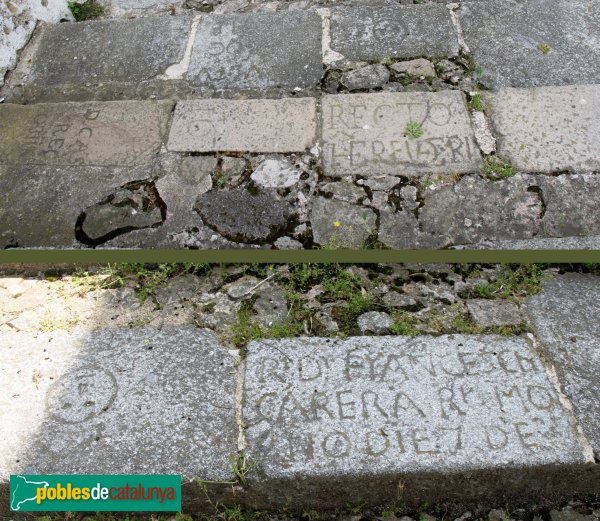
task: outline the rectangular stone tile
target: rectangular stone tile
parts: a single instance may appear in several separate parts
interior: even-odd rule
[[[599,347],[600,329],[600,277],[588,274],[567,273],[556,277],[543,283],[543,291],[527,300],[526,307],[535,333],[555,367],[564,389],[574,408],[577,419],[594,450],[596,458],[600,459],[600,383],[598,377],[600,369],[600,351]]]
[[[496,0],[492,2],[462,2],[458,12],[464,38],[481,72],[480,81],[488,87],[530,87],[534,86],[600,83],[600,4],[595,0],[528,0],[521,2],[510,0]]]
[[[241,14],[209,15],[201,21],[194,43],[188,77],[190,83],[219,89],[260,89],[272,87],[304,88],[318,85],[323,74],[321,51],[321,19],[316,13],[305,11],[283,11],[279,12],[258,12]]]
[[[554,172],[566,170],[591,171],[600,169],[600,85],[580,85],[579,86],[545,87],[530,89],[502,89],[496,92],[483,93],[483,101],[497,135],[497,153],[520,170],[535,172]]]
[[[481,156],[475,140],[463,94],[454,90],[436,93],[379,93],[324,96],[322,104],[322,127],[324,166],[326,174],[331,176],[396,174],[401,175],[432,173],[473,172],[481,166]],[[407,123],[418,123],[422,132],[421,137],[405,137]]]
[[[236,380],[232,357],[221,345],[212,331],[181,327],[164,329],[144,328],[102,330],[85,333],[69,333],[62,331],[47,333],[0,333],[0,477],[15,473],[24,474],[139,474],[166,473],[182,474],[185,481],[191,478],[231,480],[228,456],[237,453],[237,434],[234,400]]]
[[[29,105],[0,105],[0,126],[3,130],[0,136],[0,157],[8,164],[51,165],[62,166],[85,165],[110,166],[131,166],[150,163],[160,149],[173,104],[169,102],[117,101],[113,102],[64,103]]]
[[[34,57],[30,78],[30,82],[47,85],[117,82],[131,83],[151,79],[165,72],[168,67],[182,60],[191,29],[192,18],[187,16],[162,16],[120,20],[108,20],[58,24],[45,28],[37,51]]]
[[[303,151],[309,147],[315,139],[316,129],[316,103],[314,98],[282,99],[230,100],[211,99],[182,101],[177,104],[169,136],[168,147],[170,151],[194,151],[199,152],[222,151],[273,152],[288,152]]]
[[[570,420],[537,354],[526,338],[477,335],[454,335],[435,337],[356,337],[345,340],[307,338],[253,342],[248,346],[243,413],[250,456],[260,462],[261,474],[251,488],[264,501],[337,505],[354,497],[372,501],[393,500],[398,495],[398,482],[404,483],[402,500],[407,502],[436,500],[490,498],[496,494],[503,499],[514,495],[543,494],[565,487],[571,493],[583,484],[573,485],[571,472],[583,469],[586,460]]]
[[[444,5],[435,4],[409,6],[389,6],[331,7],[331,49],[350,60],[380,60],[388,58],[409,58],[427,56],[452,57],[457,55],[459,50],[457,34],[452,22],[449,9]]]

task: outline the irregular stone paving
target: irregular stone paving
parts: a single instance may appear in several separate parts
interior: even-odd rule
[[[13,275],[0,278],[0,350],[4,350],[0,372],[0,431],[3,427],[0,456],[0,493],[5,494],[7,474],[15,472],[178,472],[189,478],[231,481],[229,458],[241,450],[259,466],[247,476],[247,486],[226,499],[255,508],[347,508],[358,495],[369,505],[393,504],[401,478],[404,508],[421,508],[424,500],[442,505],[450,498],[475,505],[534,499],[547,506],[573,494],[597,492],[600,478],[594,462],[598,425],[594,343],[596,336],[598,275],[545,271],[543,291],[527,300],[527,313],[510,300],[466,299],[474,319],[514,323],[515,313],[531,323],[535,334],[460,334],[392,336],[383,327],[370,337],[327,338],[320,336],[254,341],[246,344],[243,364],[216,321],[210,326],[217,333],[199,327],[199,315],[224,316],[225,302],[238,311],[244,301],[254,307],[264,328],[286,321],[289,304],[274,273],[261,279],[245,274],[245,267],[232,265],[200,276],[188,274],[169,279],[142,304],[132,288],[100,289],[109,282],[106,274],[96,281],[98,290],[86,285],[86,278],[55,275],[57,280]],[[432,304],[446,304],[463,292],[503,277],[501,266],[391,265],[381,272],[353,266],[346,268],[366,289],[392,306],[409,309],[424,298]],[[552,521],[589,521],[571,508],[550,513]],[[386,322],[385,312],[371,311],[359,317],[359,324]],[[318,286],[302,293],[302,307],[314,306]],[[183,494],[198,509],[199,488],[187,487]],[[401,287],[383,288],[384,281],[406,281]],[[140,310],[153,315],[152,324],[141,320]],[[291,266],[281,266],[279,276],[288,277]],[[470,268],[471,277],[458,274]]]
[[[0,106],[0,184],[7,201],[0,209],[0,247],[113,248],[431,248],[595,248],[600,226],[594,202],[598,199],[600,74],[593,57],[600,52],[599,3],[589,0],[552,0],[550,9],[539,0],[466,1],[360,5],[277,2],[148,0],[135,6],[127,0],[115,0],[108,15],[117,18],[49,26],[38,30],[0,94],[10,103]]]

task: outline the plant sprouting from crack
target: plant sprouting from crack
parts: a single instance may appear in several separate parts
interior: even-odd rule
[[[551,49],[550,45],[549,45],[546,43],[540,43],[537,48],[543,55],[546,55],[550,53]]]
[[[513,166],[494,155],[484,157],[485,163],[483,169],[483,173],[491,180],[506,179],[515,175],[516,171]]]
[[[247,483],[247,476],[257,468],[257,462],[249,457],[241,450],[239,454],[230,456],[229,460],[229,464],[237,479],[240,485],[245,486]]]
[[[406,125],[404,131],[404,136],[412,138],[418,138],[422,136],[424,132],[420,123],[413,121],[409,121]]]

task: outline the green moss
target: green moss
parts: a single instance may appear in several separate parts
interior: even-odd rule
[[[509,163],[502,160],[494,155],[484,157],[484,163],[483,172],[490,180],[506,179],[515,175],[516,171]]]
[[[83,2],[69,1],[68,6],[76,21],[83,21],[97,18],[103,15],[105,11],[105,7],[97,2],[96,0],[88,0]]]

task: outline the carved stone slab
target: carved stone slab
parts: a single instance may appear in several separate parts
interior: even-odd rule
[[[321,55],[321,19],[315,12],[299,11],[282,11],[278,12],[256,12],[206,16],[200,24],[195,39],[188,76],[191,83],[218,89],[258,89],[272,87],[310,87],[318,84],[323,74]]]
[[[211,331],[192,328],[133,328],[69,334],[63,331],[36,334],[22,333],[1,333],[0,338],[0,479],[11,473],[122,473],[126,474],[175,473],[188,477],[223,480],[230,479],[228,457],[238,451],[234,401],[235,387],[234,360]]]
[[[341,6],[331,8],[331,49],[350,60],[379,60],[389,58],[409,58],[427,56],[454,56],[458,54],[458,39],[451,19],[450,12],[445,5],[432,3],[424,5],[404,6],[361,6],[357,7]]]
[[[28,105],[0,105],[0,128],[4,129],[0,135],[0,155],[6,163],[22,166],[24,164],[66,166],[88,165],[101,166],[132,166],[151,163],[160,148],[172,106],[172,102],[116,101],[112,102],[67,103]]]
[[[211,99],[182,101],[177,104],[169,137],[168,148],[172,151],[208,152],[215,151],[283,152],[296,152],[303,151],[311,145],[315,138],[316,130],[316,103],[314,98],[304,98],[294,99],[279,99],[231,100]]]
[[[92,21],[76,23],[50,25],[44,30],[39,47],[34,59],[31,80],[40,85],[119,82],[131,83],[151,79],[163,73],[172,65],[182,60],[190,31],[192,18],[187,16],[163,16],[159,17],[143,17],[132,19]]]
[[[542,292],[528,299],[527,308],[534,330],[547,352],[561,378],[565,391],[572,403],[577,417],[597,456],[600,457],[600,383],[598,379],[600,368],[600,277],[589,274],[568,273],[544,282]]]
[[[490,471],[518,468],[521,473],[519,487],[528,488],[523,482],[526,470],[544,466],[582,464],[584,456],[566,412],[539,358],[527,340],[489,335],[452,335],[437,337],[357,337],[344,340],[308,338],[254,342],[249,345],[246,370],[244,420],[247,425],[248,453],[260,463],[264,479],[291,484],[281,494],[291,494],[312,484],[329,480],[326,488],[331,503],[339,485],[342,495],[348,486],[355,494],[367,493],[364,487],[387,479],[394,484],[386,491],[391,495],[397,492],[398,480],[409,479],[411,474],[428,474],[433,480],[438,473]],[[449,478],[445,484],[436,483],[437,488],[458,497],[470,487],[495,487],[502,480],[465,483],[458,478]],[[416,486],[426,489],[426,480]]]
[[[574,85],[572,86],[528,88],[509,88],[484,94],[484,102],[493,126],[499,137],[497,143],[497,152],[519,169],[534,172],[554,172],[567,170],[584,171],[592,171],[600,169],[600,85]]]
[[[455,90],[436,93],[388,93],[337,95],[324,96],[322,104],[323,148],[325,173],[332,176],[360,175],[444,173],[477,171],[481,164],[481,158],[474,136],[463,95]],[[409,123],[416,124],[422,135],[413,137],[405,135]]]

